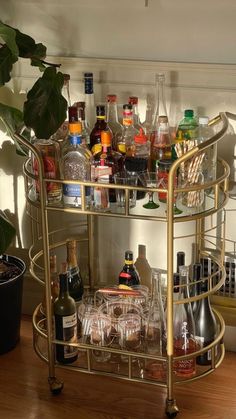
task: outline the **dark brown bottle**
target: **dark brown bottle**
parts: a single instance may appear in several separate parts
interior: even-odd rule
[[[73,343],[77,342],[77,314],[76,305],[74,299],[69,295],[68,286],[68,272],[59,274],[60,292],[58,297],[54,303],[55,331],[55,335],[56,339],[66,342]],[[56,359],[59,363],[68,364],[73,362],[77,360],[78,354],[78,349],[72,346],[66,345],[56,344]]]
[[[97,153],[101,152],[102,148],[101,141],[101,132],[109,129],[106,120],[105,109],[105,105],[99,105],[97,106],[96,107],[96,117],[97,119],[93,129],[92,130],[90,136],[90,149],[93,155],[97,154]]]
[[[122,270],[119,275],[119,284],[121,285],[125,285],[129,286],[138,285],[140,284],[140,279],[139,274],[135,267],[133,259],[133,252],[129,250],[128,249],[125,253],[125,263]]]

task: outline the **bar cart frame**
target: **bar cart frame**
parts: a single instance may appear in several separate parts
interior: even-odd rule
[[[228,199],[228,191],[229,165],[219,158],[219,164],[222,170],[217,179],[202,185],[194,185],[194,190],[205,190],[211,188],[213,192],[212,204],[209,208],[202,212],[180,216],[175,216],[173,209],[175,195],[181,191],[175,187],[175,179],[176,173],[181,164],[203,152],[221,139],[227,131],[229,118],[236,120],[236,115],[227,112],[218,114],[209,124],[213,126],[218,123],[222,124],[221,129],[211,138],[205,142],[196,146],[178,159],[172,164],[169,174],[168,187],[165,191],[167,195],[166,216],[155,215],[148,216],[149,220],[158,221],[163,221],[167,223],[167,356],[153,356],[145,354],[103,347],[99,350],[126,355],[128,359],[128,375],[118,378],[145,382],[167,388],[166,413],[168,417],[175,417],[179,411],[174,396],[174,385],[179,383],[174,380],[173,365],[174,358],[173,347],[174,338],[173,333],[173,277],[174,229],[175,223],[187,221],[195,221],[196,229],[195,235],[196,239],[196,250],[198,257],[208,255],[203,248],[204,219],[222,211]],[[39,215],[42,234],[42,249],[34,255],[30,249],[31,264],[30,269],[31,273],[39,282],[43,282],[35,272],[38,258],[43,257],[45,283],[46,303],[46,325],[43,329],[39,319],[40,305],[36,309],[33,316],[34,348],[39,357],[48,363],[48,380],[50,388],[53,394],[59,394],[63,387],[63,383],[56,378],[55,367],[60,367],[90,373],[118,376],[110,373],[93,371],[91,367],[91,357],[92,345],[77,343],[69,344],[77,347],[86,353],[87,361],[87,369],[55,364],[54,348],[56,344],[64,344],[53,337],[51,296],[49,251],[62,243],[50,244],[50,235],[48,219],[48,212],[55,211],[86,215],[88,228],[89,268],[90,288],[94,288],[93,279],[95,275],[94,257],[95,251],[93,238],[95,233],[94,228],[95,217],[99,215],[113,217],[135,218],[144,220],[148,217],[142,215],[137,216],[130,213],[129,204],[129,196],[130,190],[134,189],[146,191],[144,187],[134,187],[109,184],[99,186],[109,188],[123,188],[125,192],[125,208],[122,214],[114,212],[104,213],[86,207],[85,186],[96,187],[99,183],[73,181],[69,183],[81,184],[81,208],[65,208],[61,205],[55,206],[47,204],[46,185],[51,179],[44,178],[44,173],[42,157],[34,145],[30,144],[18,133],[11,134],[16,141],[28,148],[38,161],[39,172],[37,177],[32,173],[29,158],[24,165],[24,171],[27,206],[36,208]],[[167,371],[166,382],[151,381],[134,377],[132,373],[132,359],[137,356],[141,359],[145,358],[165,362]],[[179,357],[177,359],[187,359],[205,352],[211,349],[212,357],[211,366],[205,371],[192,378],[178,382],[191,381],[207,375],[215,370],[221,363],[224,357],[224,350],[223,337],[225,328],[222,316],[215,310],[216,317],[219,327],[219,332],[216,340],[206,347],[192,354]],[[193,302],[212,294],[219,290],[225,281],[224,254],[224,224],[222,222],[219,257],[212,256],[218,267],[218,282],[211,277],[207,278],[209,290],[200,296],[187,298],[177,303]],[[30,197],[30,189],[34,180],[39,180],[40,201],[33,201]],[[47,356],[41,353],[38,344],[39,337],[47,341]],[[220,350],[216,360],[215,353],[216,345]],[[150,188],[149,191],[160,192],[159,188]],[[54,182],[67,183],[69,182],[58,179]],[[187,187],[185,191],[191,191],[191,187]]]

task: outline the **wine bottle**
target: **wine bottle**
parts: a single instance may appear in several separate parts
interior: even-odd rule
[[[76,305],[74,299],[69,295],[68,286],[68,273],[62,273],[59,275],[60,289],[59,297],[55,300],[54,305],[55,329],[56,339],[67,342],[71,343],[75,343],[77,340],[77,314]],[[66,364],[76,361],[78,354],[78,349],[75,347],[67,345],[56,344],[56,359],[59,363]]]
[[[152,285],[152,270],[146,258],[146,246],[139,243],[138,248],[138,256],[134,264],[139,273],[140,277],[140,280],[142,285],[146,285],[149,289],[149,291],[151,291]]]
[[[119,284],[128,285],[126,286],[139,285],[140,283],[140,279],[139,274],[134,265],[133,258],[133,252],[129,250],[128,249],[125,253],[125,263],[122,270],[119,275]]]
[[[80,272],[77,260],[77,245],[76,240],[68,240],[67,243],[67,257],[68,279],[68,287],[70,296],[77,302],[81,300],[82,299],[83,291],[84,291],[83,282]]]
[[[209,296],[205,297],[200,300],[199,301],[197,310],[195,314],[195,318],[196,338],[201,348],[206,347],[215,340],[217,333],[217,325],[215,317],[210,304]],[[202,365],[207,365],[211,364],[212,353],[210,349],[204,353],[198,356],[196,360],[197,364]],[[207,292],[208,288],[208,283],[206,279],[205,281],[201,283],[200,290],[201,293]]]

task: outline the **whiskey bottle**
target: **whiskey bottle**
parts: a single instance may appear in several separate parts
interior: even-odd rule
[[[125,263],[122,270],[119,275],[119,284],[124,285],[130,286],[135,285],[139,285],[140,283],[140,279],[139,274],[134,265],[133,254],[133,252],[129,250],[128,249],[125,253]]]
[[[77,245],[76,240],[68,240],[67,243],[67,258],[68,280],[68,287],[70,296],[77,302],[81,300],[82,299],[83,291],[84,291],[83,282],[78,264],[77,259]]]
[[[101,152],[102,148],[101,141],[101,132],[109,129],[106,120],[105,109],[105,105],[98,105],[96,108],[96,115],[97,119],[95,124],[91,132],[90,137],[90,149],[93,155],[97,154],[97,153]]]
[[[69,343],[77,343],[77,314],[76,305],[74,299],[69,295],[68,286],[68,273],[61,273],[59,276],[60,288],[60,292],[58,297],[54,303],[55,332],[56,339]],[[56,359],[59,363],[66,364],[71,363],[77,360],[78,354],[78,349],[75,347],[67,345],[56,344]]]

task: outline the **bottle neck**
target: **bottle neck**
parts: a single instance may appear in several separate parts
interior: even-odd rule
[[[134,261],[132,260],[126,260],[125,258],[125,266],[129,267],[133,267]]]
[[[163,74],[158,74],[156,80],[156,106],[155,110],[154,123],[153,121],[154,129],[156,126],[158,121],[158,117],[161,115],[162,116],[167,116],[167,112],[165,94],[165,78]]]
[[[109,122],[118,123],[118,116],[117,103],[115,102],[108,102],[107,105],[107,120],[108,124]]]
[[[138,256],[139,258],[146,259],[146,246],[143,245],[139,245],[138,250]]]
[[[70,107],[71,107],[70,89],[69,84],[69,80],[65,80],[67,81],[64,81],[64,84],[62,90],[62,94],[65,99],[66,99],[67,103],[67,108]]]
[[[67,246],[67,262],[69,267],[76,267],[77,265],[77,256],[76,251],[77,253],[77,248],[75,244],[74,243],[72,244],[68,243]]]
[[[63,273],[59,275],[59,281],[60,287],[59,296],[62,298],[68,295],[69,295],[68,286],[68,277],[67,273]]]
[[[161,273],[159,271],[155,270],[153,270],[152,275],[152,290],[153,298],[157,297],[160,298],[161,298],[162,291],[161,290]]]

